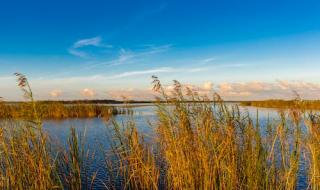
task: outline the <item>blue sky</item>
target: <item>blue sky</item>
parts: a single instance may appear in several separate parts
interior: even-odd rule
[[[78,0],[57,0],[53,1],[45,0],[1,0],[0,5],[0,95],[8,100],[21,100],[21,92],[17,89],[12,73],[21,72],[27,75],[38,99],[47,99],[120,98],[124,96],[135,99],[152,98],[150,90],[151,75],[158,75],[168,87],[171,80],[176,79],[203,92],[214,90],[220,93],[227,99],[245,99],[290,98],[295,89],[306,98],[320,98],[320,53],[320,2],[308,0],[304,1],[292,0],[246,0],[176,1],[92,0],[88,1]]]

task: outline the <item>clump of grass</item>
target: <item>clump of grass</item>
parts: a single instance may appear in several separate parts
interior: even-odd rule
[[[50,146],[47,144],[48,136],[44,134],[40,134],[41,132],[36,129],[30,129],[34,126],[25,125],[17,126],[12,126],[6,123],[6,126],[1,125],[0,132],[0,146],[1,156],[0,161],[1,165],[0,172],[0,189],[60,189],[61,187],[54,164],[55,160],[50,156]]]
[[[114,137],[111,141],[111,153],[109,150],[106,155],[108,155],[106,165],[108,171],[110,175],[116,172],[118,177],[111,176],[114,181],[108,184],[116,188],[117,181],[116,180],[125,182],[119,186],[124,189],[158,189],[159,183],[158,185],[160,172],[156,166],[156,159],[154,158],[151,145],[145,141],[144,136],[139,134],[136,127],[134,122],[128,121],[127,125],[123,128],[117,123],[113,121],[114,131]]]
[[[309,155],[309,165],[310,165],[309,169],[309,173],[310,185],[311,189],[319,189],[320,187],[320,119],[319,115],[315,114],[310,114],[309,116],[310,118],[307,124],[308,133],[306,141],[306,144]]]
[[[15,74],[18,78],[18,82],[19,86],[24,92],[26,99],[30,100],[30,104],[32,108],[32,112],[34,120],[33,122],[26,122],[21,125],[13,123],[9,121],[2,121],[0,131],[0,150],[1,154],[0,161],[0,185],[1,189],[57,189],[61,188],[61,185],[57,175],[54,162],[55,162],[50,153],[50,144],[48,144],[48,137],[44,132],[43,134],[41,123],[35,108],[35,104],[30,86],[25,76],[21,74]]]
[[[20,122],[9,116],[0,122],[0,150],[1,154],[0,159],[0,189],[62,189],[66,188],[71,189],[92,189],[96,174],[90,175],[90,183],[87,170],[86,163],[90,155],[89,151],[84,152],[84,144],[79,145],[79,139],[74,128],[71,128],[71,134],[68,143],[68,148],[62,150],[58,147],[53,147],[55,143],[51,141],[47,133],[43,131],[42,124],[43,110],[39,109],[40,106],[35,102],[31,88],[26,77],[21,74],[17,73],[15,74],[18,78],[18,85],[22,90],[27,101],[24,103],[23,108],[27,109],[22,114],[28,113],[28,120],[24,120]],[[18,110],[22,112],[24,110]]]
[[[70,136],[68,140],[68,145],[66,149],[62,151],[58,159],[57,165],[59,173],[61,177],[62,183],[65,188],[70,189],[93,189],[93,186],[96,179],[97,171],[90,175],[88,165],[94,158],[94,153],[89,150],[85,148],[85,134],[81,134],[77,134],[76,129],[72,127],[70,130],[71,132]]]

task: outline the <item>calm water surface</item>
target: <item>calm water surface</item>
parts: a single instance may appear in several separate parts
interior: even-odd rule
[[[70,128],[73,127],[77,130],[77,132],[85,136],[84,140],[87,148],[91,150],[97,150],[96,153],[103,152],[98,150],[102,148],[105,150],[110,148],[110,127],[108,130],[108,126],[112,125],[111,121],[105,121],[100,118],[94,118],[92,119],[77,119],[53,120],[46,120],[44,123],[44,129],[47,130],[54,141],[63,146],[65,146],[67,142],[68,138],[70,134]],[[148,134],[152,134],[152,129],[150,126],[149,122],[155,122],[156,118],[155,111],[156,108],[153,106],[141,106],[133,108],[134,112],[133,116],[132,116],[135,121],[139,131]],[[254,121],[256,118],[258,109],[258,114],[259,122],[262,127],[266,124],[267,120],[279,121],[278,113],[276,109],[263,108],[247,107],[240,107],[240,111],[248,112]],[[98,178],[102,179],[102,180],[107,178],[106,173],[103,169],[103,155],[96,154],[94,160],[93,164],[90,169],[92,171],[98,171]],[[306,178],[306,172],[302,170],[299,173],[298,189],[307,189]],[[121,124],[121,123],[125,123],[129,119],[127,115],[118,115],[113,119]],[[102,182],[101,184],[97,183],[94,189],[99,189],[103,187]],[[301,166],[306,165],[302,161]]]

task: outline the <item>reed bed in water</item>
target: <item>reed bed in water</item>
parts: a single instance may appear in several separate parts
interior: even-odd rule
[[[320,110],[320,101],[318,100],[301,100],[298,96],[296,100],[273,100],[255,101],[249,101],[241,102],[240,105],[245,106],[263,107],[268,108],[276,108],[289,109],[293,107],[299,106],[301,110],[302,109],[315,110]],[[298,99],[299,105],[296,104],[297,102]]]
[[[80,118],[103,117],[109,117],[112,115],[125,113],[128,112],[124,109],[118,108],[102,105],[92,105],[82,104],[68,105],[60,103],[52,103],[48,104],[44,103],[37,103],[36,101],[35,106],[40,118],[45,119],[55,119],[76,118]],[[32,119],[32,107],[33,105],[28,102],[23,103],[19,103],[11,104],[0,103],[0,118],[24,119]]]
[[[167,100],[168,104],[157,104],[157,122],[149,125],[154,129],[154,134],[150,136],[139,132],[134,120],[130,119],[122,125],[114,121],[110,129],[109,139],[112,143],[112,151],[101,149],[105,156],[106,164],[100,167],[106,169],[110,174],[108,181],[102,181],[105,189],[297,189],[299,172],[303,168],[307,177],[308,189],[319,189],[320,163],[320,118],[315,114],[303,112],[298,106],[279,112],[279,120],[262,125],[258,120],[253,121],[247,113],[240,112],[237,106],[227,107],[218,95],[213,96],[214,103],[196,103],[197,100],[208,100],[189,89],[184,90],[179,83],[175,80],[175,90],[169,96],[163,89],[158,79],[154,77],[154,90],[160,93],[159,102]],[[66,148],[57,148],[48,135],[42,130],[41,121],[32,97],[30,96],[31,113],[34,123],[24,123],[15,127],[5,122],[0,122],[0,189],[93,189],[95,183],[102,182],[97,177],[97,173],[91,174],[87,173],[88,161],[92,155],[90,150],[85,150],[82,139],[73,128]],[[187,104],[183,103],[186,99],[195,101]],[[26,85],[20,85],[24,90]],[[301,104],[297,100],[296,105]]]

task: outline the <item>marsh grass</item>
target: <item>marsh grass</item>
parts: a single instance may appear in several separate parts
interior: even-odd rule
[[[160,93],[159,103],[164,101],[168,104],[157,103],[157,113],[158,119],[157,124],[152,126],[155,132],[152,146],[144,141],[144,137],[132,123],[127,124],[125,130],[120,130],[119,124],[113,124],[117,143],[113,150],[116,157],[115,163],[119,163],[118,168],[118,175],[122,176],[126,188],[128,183],[131,189],[249,189],[297,189],[299,169],[301,165],[302,155],[307,154],[310,159],[308,164],[304,165],[304,169],[309,171],[309,189],[319,189],[319,130],[318,121],[314,114],[307,114],[302,108],[302,101],[296,100],[288,110],[279,111],[279,121],[269,121],[265,126],[260,126],[257,112],[257,120],[253,122],[248,113],[240,112],[237,106],[227,106],[216,93],[212,98],[213,104],[196,102],[208,101],[208,97],[201,97],[195,92],[190,89],[183,89],[179,82],[174,81],[175,90],[169,96],[162,86],[158,78],[154,77],[154,90]],[[302,131],[303,122],[308,124],[304,134]],[[192,103],[184,103],[188,100]],[[309,115],[310,119],[304,115]]]
[[[21,126],[6,120],[1,122],[0,135],[0,143],[1,161],[0,178],[1,180],[0,185],[1,189],[58,189],[60,185],[57,173],[55,169],[55,160],[51,157],[50,152],[51,148],[48,142],[48,137],[42,130],[41,122],[36,109],[31,88],[25,76],[21,74],[15,74],[18,78],[18,85],[24,93],[26,99],[30,101],[32,118],[35,119],[31,122],[26,122]]]
[[[27,102],[25,103],[28,108],[28,117],[24,117],[25,120],[19,122],[14,118],[8,117],[1,120],[0,125],[0,188],[3,189],[62,189],[66,188],[71,189],[82,189],[92,187],[95,175],[91,176],[91,182],[89,187],[87,177],[82,179],[82,176],[87,174],[84,162],[89,156],[89,152],[84,153],[84,147],[79,145],[79,139],[75,129],[71,128],[71,134],[68,143],[68,149],[61,150],[62,147],[54,147],[55,144],[50,138],[47,133],[43,131],[41,122],[42,116],[39,112],[37,104],[34,100],[32,91],[27,79],[24,75],[17,73],[15,74],[18,78],[18,85],[24,93]]]
[[[240,111],[238,106],[227,106],[216,93],[211,97],[201,96],[195,91],[183,88],[179,81],[174,81],[174,91],[169,93],[165,91],[157,77],[153,78],[154,90],[159,93],[156,105],[157,122],[149,125],[153,130],[153,134],[147,135],[138,131],[133,115],[128,115],[127,120],[122,123],[113,122],[105,140],[111,141],[111,149],[101,149],[105,157],[105,163],[103,167],[109,175],[108,179],[98,179],[97,172],[89,172],[95,153],[86,147],[85,134],[80,134],[72,127],[66,147],[58,147],[42,128],[42,120],[48,113],[34,100],[30,85],[24,75],[16,74],[19,86],[23,91],[27,101],[22,109],[19,109],[11,113],[28,112],[28,118],[24,114],[20,122],[9,114],[0,121],[0,189],[94,189],[95,183],[99,182],[103,184],[106,189],[278,189],[297,189],[298,177],[302,165],[308,176],[308,189],[320,189],[320,161],[320,118],[317,114],[305,112],[303,101],[295,100],[288,109],[279,110],[279,117],[277,121],[269,121],[265,124],[260,124],[258,111],[256,120],[252,119],[247,112]],[[57,104],[57,108],[47,108],[55,110],[66,109]],[[81,109],[91,113],[89,106]],[[305,156],[307,163],[301,164]],[[82,112],[78,109],[73,108],[77,112]],[[0,109],[3,115],[7,113]]]

